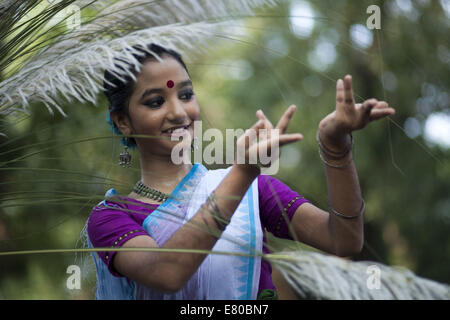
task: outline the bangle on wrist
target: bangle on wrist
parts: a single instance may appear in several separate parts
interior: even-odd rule
[[[328,148],[325,146],[320,138],[320,130],[317,130],[316,139],[320,149],[323,153],[329,157],[334,159],[337,160],[344,158],[353,148],[354,144],[353,137],[352,133],[348,133],[350,134],[351,141],[350,146],[345,151],[340,153],[332,150]]]
[[[345,152],[341,153],[337,153],[325,147],[320,139],[319,130],[317,132],[316,138],[319,148],[319,154],[320,158],[324,164],[330,167],[337,168],[344,168],[348,166],[353,160],[353,155],[351,155],[350,159],[345,162],[344,164],[336,163],[338,164],[332,163],[326,160],[341,160],[348,156],[351,152],[354,146],[354,142],[352,134],[350,133],[351,140],[351,144],[350,146]]]
[[[223,215],[220,211],[215,200],[215,196],[214,191],[208,198],[207,203],[207,207],[210,214],[213,218],[216,223],[219,230],[224,231],[226,227],[229,223],[230,221],[226,218]],[[208,208],[212,205],[212,209]]]
[[[205,215],[206,211],[211,217],[211,212],[209,208],[207,207],[209,206],[208,203],[205,203],[201,208],[201,214],[203,222],[206,228],[208,233],[213,236],[218,238],[222,232],[224,230],[221,230],[217,227],[211,227]]]
[[[353,156],[351,156],[349,160],[342,164],[333,164],[324,159],[321,149],[319,147],[319,154],[320,158],[324,164],[330,167],[337,168],[343,168],[348,167],[353,160]]]

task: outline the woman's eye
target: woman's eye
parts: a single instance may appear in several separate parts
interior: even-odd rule
[[[144,103],[144,105],[148,106],[151,108],[157,108],[161,107],[164,103],[165,102],[163,98],[162,97],[159,97],[151,99]],[[179,99],[184,100],[191,100],[191,99],[194,94],[195,93],[191,90],[183,92],[179,95]]]
[[[183,92],[180,96],[180,99],[186,100],[190,100],[194,94],[194,92],[192,91],[185,91],[187,92]]]
[[[152,99],[146,102],[145,105],[146,105],[152,108],[157,108],[161,106],[164,102],[164,99],[160,98],[154,98],[156,99]]]

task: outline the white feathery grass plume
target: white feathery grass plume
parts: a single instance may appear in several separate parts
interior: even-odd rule
[[[185,55],[207,49],[209,45],[208,41],[214,38],[224,27],[224,21],[237,14],[253,15],[253,10],[264,5],[276,5],[276,0],[170,0],[160,1],[138,0],[122,0],[118,1],[104,0],[94,1],[82,0],[69,3],[81,7],[85,6],[97,12],[92,20],[87,22],[77,29],[59,36],[53,43],[43,47],[39,52],[29,59],[17,73],[0,83],[0,114],[14,114],[18,112],[27,113],[31,102],[43,102],[51,114],[55,107],[62,115],[67,116],[59,105],[59,97],[63,96],[69,102],[75,100],[96,103],[96,98],[102,87],[103,72],[106,68],[123,76],[123,71],[114,66],[113,57],[127,57],[138,71],[140,64],[132,57],[131,53],[137,53],[131,46],[138,44],[145,45],[152,42],[174,49]]]
[[[61,52],[57,58],[50,54],[48,58],[43,58],[30,62],[27,67],[14,76],[4,81],[0,89],[3,98],[21,105],[22,111],[26,113],[29,101],[42,101],[48,108],[49,112],[53,113],[51,106],[52,105],[65,115],[58,105],[56,98],[59,93],[69,101],[75,99],[81,102],[89,101],[95,104],[97,93],[102,89],[101,84],[104,69],[114,69],[113,56],[127,56],[131,63],[138,65],[137,61],[131,56],[131,52],[136,53],[137,51],[129,47],[132,45],[153,42],[159,43],[168,47],[179,49],[182,45],[188,49],[192,49],[192,45],[186,41],[185,37],[190,38],[191,42],[197,38],[205,39],[208,35],[207,26],[203,23],[187,25],[174,25],[159,27],[134,32],[124,37],[111,40],[101,40],[77,46],[67,47],[65,52]],[[166,37],[170,33],[170,38]]]
[[[374,262],[366,261],[357,262],[306,250],[297,250],[273,253],[266,256],[270,263],[281,272],[283,276],[301,299],[354,300],[414,300],[418,299],[423,300],[450,299],[450,286],[419,277],[405,268],[393,267]],[[371,277],[379,276],[379,286],[373,286]],[[380,272],[376,274],[368,271],[376,269]]]

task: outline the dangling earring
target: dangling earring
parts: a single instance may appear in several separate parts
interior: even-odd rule
[[[130,167],[131,161],[131,155],[128,151],[128,138],[123,138],[125,139],[125,143],[124,150],[119,156],[119,165],[121,165],[123,167]]]

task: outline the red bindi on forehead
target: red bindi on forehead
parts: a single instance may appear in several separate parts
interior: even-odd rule
[[[167,81],[167,86],[168,88],[172,88],[174,86],[174,82],[172,80],[168,80],[170,81]]]

